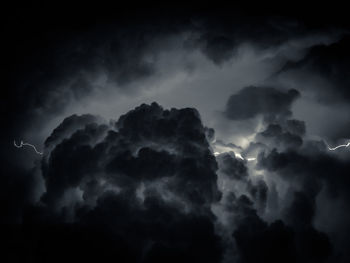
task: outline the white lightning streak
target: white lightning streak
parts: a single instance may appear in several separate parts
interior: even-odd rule
[[[247,161],[253,161],[257,159],[254,157],[250,157],[252,158],[247,158]]]
[[[350,142],[346,143],[348,144],[342,144],[332,148],[333,147],[329,147],[329,145],[327,145],[329,150],[332,151],[333,151],[339,148],[345,147],[345,148],[350,146]]]
[[[33,148],[36,153],[41,155],[44,153],[39,151],[38,151],[34,145],[27,143],[23,143],[23,142],[22,140],[18,146],[15,141],[14,139],[14,146],[17,148],[22,148],[24,146],[29,146]]]
[[[257,159],[253,157],[249,158],[246,158],[242,157],[242,155],[238,153],[234,153],[236,158],[243,160],[249,161],[253,161]],[[218,152],[214,152],[214,156],[217,156],[222,153]]]

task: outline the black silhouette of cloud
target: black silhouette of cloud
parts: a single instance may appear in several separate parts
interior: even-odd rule
[[[350,65],[350,56],[348,47],[350,43],[350,36],[346,35],[337,42],[327,45],[317,45],[310,48],[305,56],[300,61],[288,61],[278,74],[281,74],[291,72],[309,72],[310,76],[314,77],[317,76],[324,80],[325,84],[316,86],[313,88],[317,95],[323,102],[330,103],[344,102],[348,101],[350,97],[349,88],[350,85],[348,77],[348,69]]]
[[[115,124],[114,130],[103,124],[99,125],[94,122],[86,124],[86,122],[95,120],[90,116],[73,116],[66,119],[62,123],[47,140],[47,146],[55,137],[66,136],[51,151],[47,160],[42,163],[47,190],[43,198],[47,203],[61,198],[66,189],[78,187],[83,191],[85,186],[91,187],[98,180],[108,181],[108,187],[112,186],[135,190],[141,182],[150,183],[157,183],[164,179],[164,191],[172,193],[188,202],[198,205],[205,205],[221,198],[216,186],[216,173],[217,165],[213,156],[209,150],[209,145],[206,139],[205,130],[202,124],[197,111],[193,109],[169,110],[163,110],[158,104],[142,105],[126,114],[121,116]],[[75,132],[68,134],[69,129],[75,126]],[[83,128],[78,127],[84,122]],[[97,183],[96,190],[100,187]]]
[[[299,96],[299,92],[296,90],[289,90],[285,92],[275,88],[271,87],[259,87],[251,86],[242,89],[237,93],[230,96],[227,103],[225,111],[225,116],[232,120],[242,120],[252,118],[258,115],[288,115],[291,113],[290,110],[291,105],[294,101]]]

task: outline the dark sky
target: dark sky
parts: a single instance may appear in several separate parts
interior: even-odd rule
[[[108,262],[235,262],[239,263],[262,262],[349,262],[350,224],[350,147],[342,147],[333,151],[328,148],[348,143],[350,139],[350,27],[345,8],[338,5],[304,6],[296,2],[288,2],[280,6],[266,4],[239,6],[195,2],[184,4],[142,4],[131,2],[127,5],[81,4],[37,4],[24,7],[15,3],[5,7],[2,13],[2,50],[5,82],[1,88],[1,149],[0,192],[1,262],[74,262],[89,261]],[[31,144],[44,154],[37,154],[29,144],[17,149],[13,144],[13,140]]]

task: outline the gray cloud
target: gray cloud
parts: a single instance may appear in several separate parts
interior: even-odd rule
[[[8,65],[9,84],[2,96],[0,105],[5,129],[1,130],[2,147],[0,153],[3,162],[1,192],[2,224],[7,253],[19,261],[107,261],[112,258],[122,262],[326,262],[347,262],[348,224],[349,213],[343,210],[349,206],[348,183],[347,175],[349,155],[347,151],[328,152],[322,137],[333,143],[346,139],[348,131],[348,112],[346,71],[348,63],[347,38],[338,38],[343,31],[293,19],[268,16],[250,17],[241,14],[197,17],[181,16],[177,19],[166,16],[147,18],[141,13],[137,20],[129,19],[124,23],[109,23],[78,28],[65,24],[69,30],[48,27],[50,32],[33,32],[32,28],[44,28],[29,24],[15,30],[16,36],[9,37],[14,44],[7,53],[11,56]],[[13,137],[27,139],[45,152],[40,163],[34,154],[12,147]],[[246,157],[257,157],[256,161],[248,161]]]
[[[294,100],[299,97],[299,92],[296,90],[281,91],[275,88],[271,87],[259,87],[251,86],[240,90],[237,94],[231,95],[227,103],[225,111],[225,115],[230,119],[234,120],[247,119],[252,118],[258,115],[263,115],[276,117],[280,115],[284,115],[287,116],[291,114],[290,107]]]

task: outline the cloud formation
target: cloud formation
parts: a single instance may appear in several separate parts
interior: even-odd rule
[[[349,59],[347,29],[337,20],[326,23],[305,17],[280,16],[244,14],[237,9],[196,15],[184,12],[172,15],[140,11],[114,13],[111,21],[104,13],[101,21],[73,23],[79,16],[64,12],[57,24],[45,13],[45,27],[40,16],[21,14],[20,18],[6,21],[8,40],[6,51],[7,81],[0,100],[2,120],[0,157],[2,161],[0,195],[2,241],[4,245],[3,261],[68,262],[78,261],[169,262],[347,262],[350,257],[346,246],[349,242],[350,221],[349,204],[349,150],[345,148],[329,151],[326,144],[343,143],[350,133],[347,71]],[[13,139],[22,138],[45,150],[43,156],[13,146]]]
[[[285,92],[275,88],[271,87],[259,87],[251,86],[242,89],[236,94],[230,96],[227,103],[226,107],[225,114],[229,119],[234,120],[239,120],[252,118],[258,115],[263,115],[276,117],[280,115],[286,115],[286,116],[291,114],[290,109],[291,105],[294,101],[301,94],[296,90],[289,90]]]
[[[62,241],[64,251],[54,260],[59,261],[67,257],[74,259],[109,258],[115,254],[123,262],[159,262],[165,260],[172,262],[190,262],[199,260],[203,262],[219,262],[222,255],[221,238],[217,234],[214,227],[215,217],[210,208],[211,204],[218,201],[222,195],[217,187],[217,165],[206,138],[205,129],[196,110],[190,108],[165,110],[157,104],[148,105],[144,104],[120,117],[118,121],[109,125],[97,123],[98,118],[88,115],[68,117],[57,127],[46,141],[45,155],[41,164],[46,190],[41,199],[42,204],[29,209],[24,216],[27,224],[35,224],[30,227],[37,232],[33,241],[37,248],[31,251],[30,258],[44,261]],[[49,246],[41,240],[54,238],[54,243]],[[24,232],[23,243],[32,234]],[[110,250],[112,254],[101,255],[105,249]],[[68,243],[64,242],[66,238],[70,239]],[[83,250],[89,252],[81,254]]]

